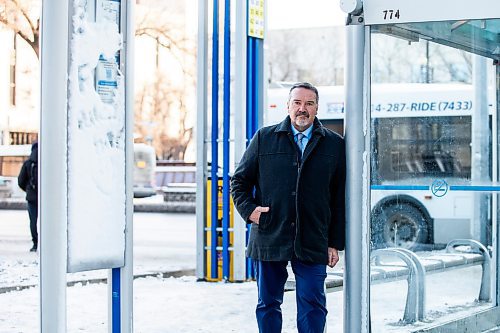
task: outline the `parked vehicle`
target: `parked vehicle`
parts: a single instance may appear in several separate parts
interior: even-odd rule
[[[156,160],[155,152],[153,147],[142,143],[135,143],[134,148],[133,189],[135,199],[136,198],[142,198],[152,196],[156,194],[155,178]]]

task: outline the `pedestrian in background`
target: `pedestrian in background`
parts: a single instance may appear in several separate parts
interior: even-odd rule
[[[18,184],[20,188],[26,192],[27,205],[30,222],[30,228],[33,244],[33,245],[29,252],[36,252],[38,248],[38,234],[37,230],[38,208],[38,172],[37,168],[38,160],[38,142],[32,144],[30,157],[23,163],[18,179]]]
[[[279,124],[262,128],[255,134],[231,180],[231,191],[237,210],[245,221],[252,224],[246,256],[253,258],[258,289],[258,303],[255,311],[260,333],[281,333],[282,323],[281,305],[283,301],[284,286],[288,276],[287,266],[290,261],[296,282],[297,326],[299,333],[311,332],[324,333],[327,313],[325,289],[326,265],[334,267],[339,259],[338,251],[343,250],[345,243],[345,144],[342,137],[323,126],[317,118],[319,96],[316,88],[310,84],[302,82],[291,87],[287,104],[288,116]]]

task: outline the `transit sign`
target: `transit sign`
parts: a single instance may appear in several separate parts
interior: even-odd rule
[[[500,18],[500,1],[496,0],[477,0],[473,1],[467,0],[426,0],[412,1],[390,0],[364,0],[363,7],[365,24],[369,25],[392,24],[418,22],[430,22],[439,21],[462,20]]]

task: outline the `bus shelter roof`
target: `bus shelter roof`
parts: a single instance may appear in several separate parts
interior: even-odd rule
[[[382,33],[405,39],[411,42],[418,42],[420,39],[427,40],[497,60],[500,60],[500,19],[490,19],[488,20],[468,20],[414,23],[408,23],[389,25],[379,25],[373,26],[373,31]]]
[[[496,0],[420,0],[416,1],[400,0],[363,0],[363,7],[364,21],[366,25],[405,23],[430,22],[458,20],[465,20],[488,19],[500,18],[500,1]],[[398,15],[394,14],[398,11]]]
[[[494,59],[500,60],[500,0],[426,0],[412,1],[390,0],[363,0],[363,14],[365,24],[373,26],[373,31],[395,36],[414,42],[424,39]]]

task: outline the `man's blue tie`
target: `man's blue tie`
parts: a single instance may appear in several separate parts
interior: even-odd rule
[[[296,134],[297,138],[297,144],[301,152],[301,155],[303,155],[304,149],[305,148],[302,141],[304,137],[304,134],[299,132],[299,133]]]

